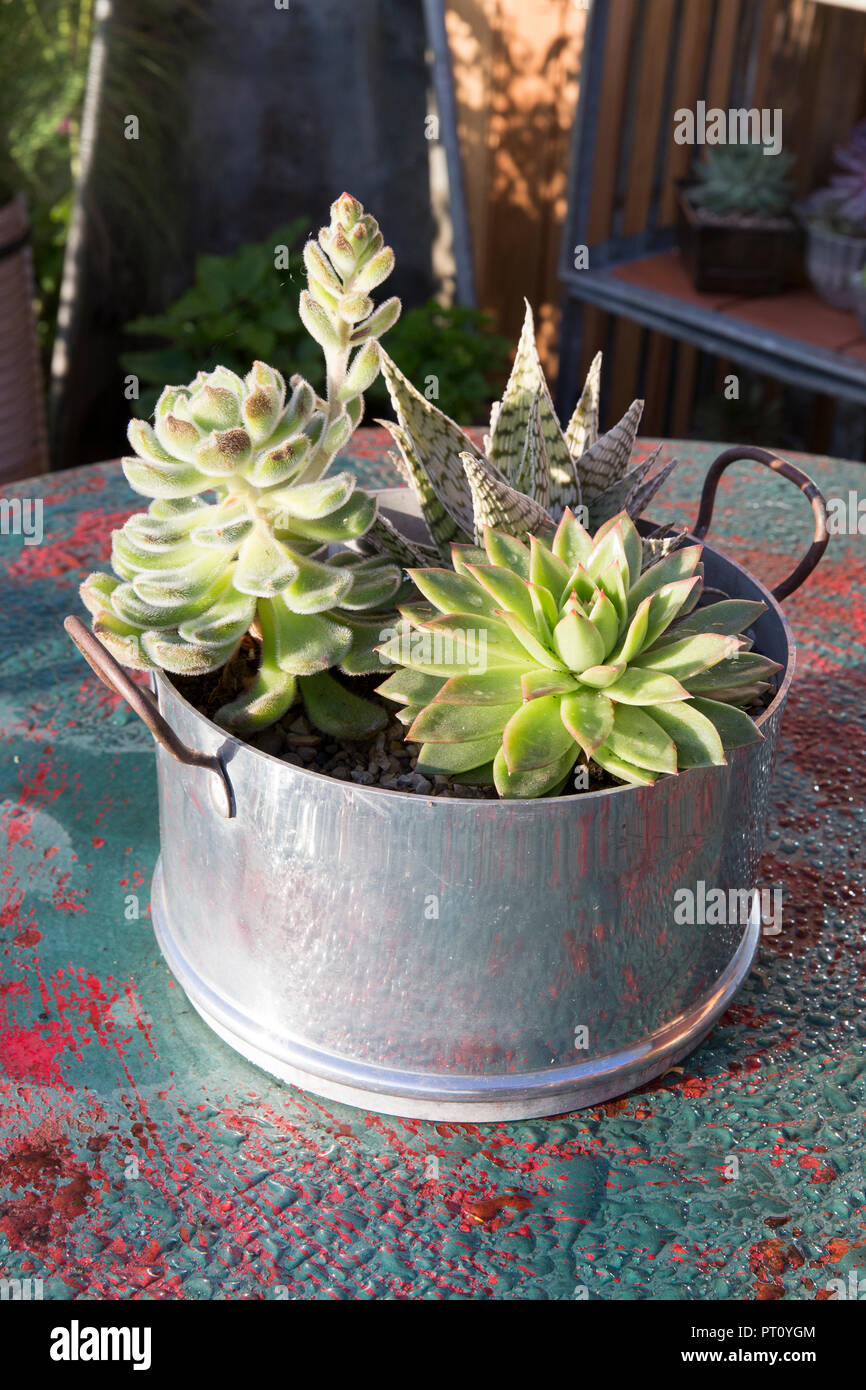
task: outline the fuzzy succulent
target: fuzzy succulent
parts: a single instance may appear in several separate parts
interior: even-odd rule
[[[390,273],[394,259],[375,221],[346,193],[332,205],[330,225],[304,248],[309,287],[300,294],[300,314],[325,357],[327,392],[321,398],[304,378],[293,377],[288,391],[280,372],[258,361],[244,379],[223,367],[198,375],[189,385],[164,388],[152,424],[133,419],[128,434],[136,456],[122,460],[131,487],[153,500],[112,535],[112,574],[92,573],[80,590],[98,637],[128,667],[201,675],[224,667],[248,631],[259,640],[259,669],[249,688],[219,710],[216,721],[233,732],[248,733],[267,727],[289,708],[300,689],[310,718],[326,732],[359,737],[381,726],[385,713],[329,674],[333,667],[353,676],[381,669],[375,649],[384,616],[403,582],[395,564],[345,551],[327,557],[322,548],[362,536],[374,522],[377,503],[356,487],[352,473],[327,471],[363,414],[363,393],[376,378],[381,360],[378,338],[399,317],[399,301],[391,298],[375,310],[370,294]]]
[[[827,186],[812,193],[801,205],[800,211],[807,220],[818,222],[841,234],[866,238],[866,120],[854,127],[847,143],[833,151],[838,169],[833,173]]]
[[[484,452],[448,417],[414,388],[384,352],[383,371],[398,423],[384,421],[400,451],[393,457],[417,495],[434,546],[411,544],[399,537],[382,517],[371,530],[369,541],[404,564],[447,561],[451,542],[479,542],[485,525],[518,537],[552,530],[566,508],[583,509],[584,519],[592,529],[623,509],[636,518],[674,467],[674,461],[652,474],[659,451],[632,467],[631,456],[644,402],[635,400],[621,421],[609,433],[598,435],[601,354],[596,355],[569,426],[564,433],[556,415],[536,345],[532,312],[527,302],[525,321],[511,374],[502,400],[494,406]]]
[[[710,147],[695,169],[696,184],[688,191],[692,203],[718,216],[735,215],[758,218],[775,218],[783,216],[790,210],[793,196],[793,186],[790,175],[794,157],[787,152],[767,156],[761,143],[733,144]]]
[[[533,536],[527,545],[511,536],[486,528],[483,548],[454,546],[453,567],[410,571],[426,604],[401,607],[403,622],[381,649],[384,658],[402,666],[380,688],[380,693],[402,705],[408,738],[422,743],[418,770],[495,784],[500,797],[554,796],[565,786],[578,761],[590,761],[624,784],[651,785],[661,773],[725,763],[725,751],[763,738],[745,709],[767,689],[778,664],[750,651],[751,640],[741,635],[765,609],[760,602],[728,599],[697,609],[703,586],[700,545],[686,545],[647,565],[639,533],[625,512],[611,519],[592,537],[566,509],[550,546]]]

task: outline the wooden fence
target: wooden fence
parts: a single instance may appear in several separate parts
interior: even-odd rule
[[[674,224],[674,181],[686,175],[693,152],[659,129],[671,94],[674,107],[693,107],[698,98],[726,107],[733,90],[740,105],[782,108],[785,148],[795,151],[797,192],[804,193],[827,177],[834,146],[866,111],[866,12],[810,0],[592,0],[610,6],[610,38],[603,58],[602,101],[590,195],[589,246],[615,235],[639,235],[653,216],[661,228]],[[448,13],[480,299],[510,335],[519,324],[524,292],[537,307],[547,364],[554,368],[560,292],[556,269],[564,217],[571,127],[575,110],[587,12],[574,0],[450,0]],[[701,355],[696,348],[587,307],[583,342],[584,366],[599,345],[607,348],[608,416],[621,412],[636,393],[646,395],[645,433],[687,434],[691,422]],[[818,401],[813,419],[813,444],[820,448],[828,427],[829,403]],[[721,380],[726,363],[714,363],[712,373]]]

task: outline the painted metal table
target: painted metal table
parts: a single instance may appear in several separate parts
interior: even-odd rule
[[[829,498],[844,503],[850,533],[834,537],[820,568],[788,605],[801,654],[785,721],[761,886],[783,890],[782,931],[764,939],[755,971],[708,1041],[680,1067],[638,1093],[571,1116],[507,1125],[463,1126],[386,1119],[305,1096],[270,1079],[225,1047],[198,1019],[158,954],[149,920],[149,890],[159,844],[152,742],[140,722],[94,679],[60,628],[81,577],[107,555],[107,531],[139,506],[114,463],[9,488],[7,497],[42,501],[43,539],[3,534],[0,708],[4,858],[0,888],[0,1278],[41,1279],[45,1298],[652,1298],[821,1299],[866,1289],[866,1179],[863,1113],[866,1026],[863,904],[866,561],[855,508],[866,482],[862,465],[808,457],[800,461]],[[723,481],[714,542],[763,578],[776,582],[806,547],[812,522],[804,500],[774,475],[738,464]],[[683,460],[652,513],[694,517],[699,486],[716,446],[666,445]],[[351,457],[368,486],[396,482],[378,433],[370,431]]]

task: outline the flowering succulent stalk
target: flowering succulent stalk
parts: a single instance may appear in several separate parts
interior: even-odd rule
[[[369,540],[402,563],[428,563],[447,559],[450,542],[480,542],[483,527],[489,526],[517,537],[553,530],[565,508],[584,508],[588,524],[595,528],[623,509],[637,518],[674,467],[674,460],[655,473],[651,472],[660,450],[633,467],[631,457],[644,402],[634,401],[624,417],[608,434],[598,435],[601,354],[596,356],[568,428],[563,431],[557,418],[536,345],[532,310],[527,302],[525,320],[511,375],[501,402],[495,403],[483,453],[459,426],[414,388],[385,353],[382,370],[399,422],[383,421],[399,447],[394,459],[416,493],[433,542],[432,548],[400,542],[382,520],[371,531]]]
[[[332,667],[354,676],[380,669],[375,649],[385,608],[392,603],[403,577],[395,564],[343,552],[329,558],[319,553],[328,545],[361,537],[375,521],[376,502],[356,488],[352,473],[325,474],[363,415],[363,392],[375,381],[380,363],[378,337],[397,320],[401,304],[392,298],[375,309],[370,294],[389,275],[395,260],[375,221],[346,193],[332,205],[330,224],[304,250],[309,287],[301,293],[300,316],[325,355],[327,390],[321,398],[304,378],[293,376],[289,392],[279,371],[258,361],[244,379],[223,367],[200,373],[188,386],[164,388],[152,424],[133,419],[127,431],[136,456],[122,460],[131,487],[154,500],[112,535],[112,575],[91,574],[80,590],[98,637],[127,666],[194,676],[218,670],[230,659],[249,630],[260,640],[260,667],[250,687],[216,714],[217,722],[236,733],[247,733],[267,727],[287,710],[301,690],[310,717],[324,731],[348,737],[365,735],[385,723],[384,712],[329,675]]]
[[[696,610],[702,591],[701,546],[691,544],[644,568],[642,540],[625,512],[611,519],[592,537],[566,509],[550,546],[533,536],[527,545],[501,532],[485,529],[483,549],[454,546],[453,567],[412,570],[411,575],[427,604],[401,608],[404,624],[381,649],[385,658],[402,666],[379,690],[403,706],[408,738],[421,742],[418,770],[493,783],[502,798],[556,795],[565,785],[578,761],[591,762],[625,784],[649,785],[662,773],[725,763],[725,751],[763,738],[744,709],[761,696],[779,664],[750,652],[751,640],[741,635],[765,609],[760,602],[725,600]]]

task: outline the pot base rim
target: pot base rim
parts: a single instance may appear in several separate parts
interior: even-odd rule
[[[689,1054],[704,1040],[747,978],[757,952],[761,929],[760,904],[756,897],[748,923],[733,956],[709,993],[688,1011],[639,1042],[581,1064],[522,1073],[484,1076],[398,1071],[333,1054],[287,1037],[279,1038],[215,993],[184,958],[172,936],[164,890],[161,859],[157,860],[152,887],[152,919],[157,942],[167,964],[199,1016],[234,1051],[279,1080],[326,1099],[376,1113],[404,1118],[461,1123],[505,1122],[563,1115],[605,1102],[651,1082]]]

